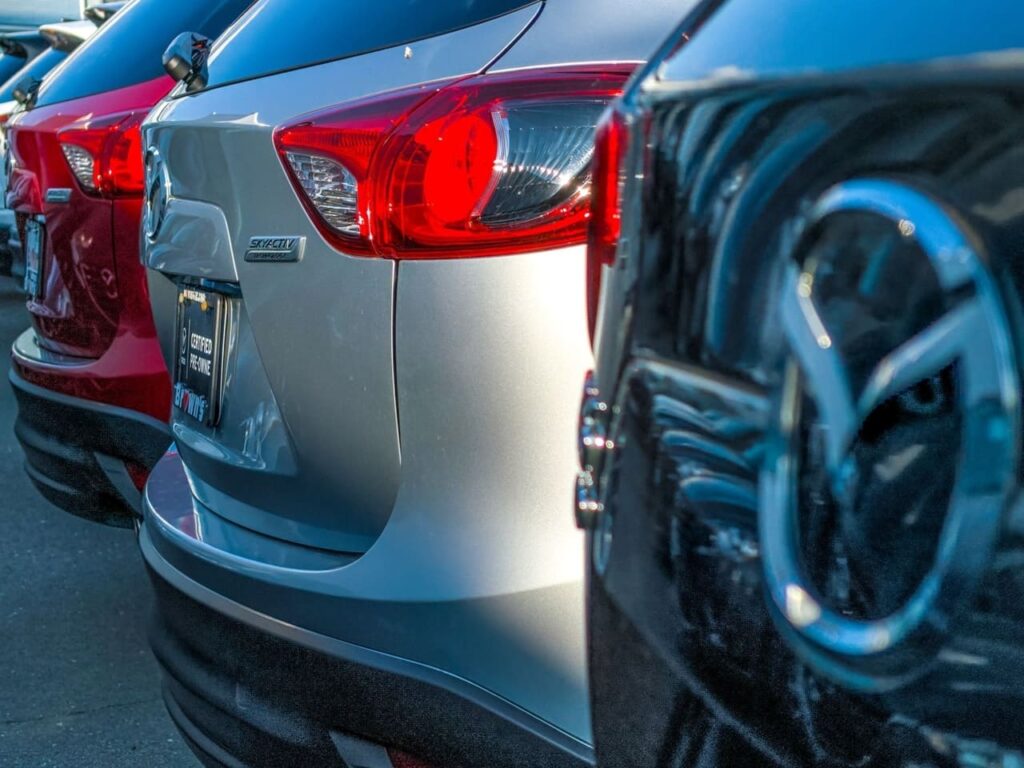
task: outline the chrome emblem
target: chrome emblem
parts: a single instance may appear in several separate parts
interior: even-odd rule
[[[250,238],[244,257],[246,262],[296,262],[300,260],[304,251],[305,237],[299,236],[256,236]]]
[[[932,197],[907,185],[879,178],[846,182],[827,191],[812,210],[784,274],[778,308],[783,349],[776,419],[770,434],[761,481],[759,523],[764,573],[772,611],[783,634],[815,668],[856,689],[881,690],[903,684],[936,657],[944,635],[966,605],[986,570],[1015,485],[1019,437],[1019,396],[1013,347],[998,289],[965,225]],[[877,547],[858,525],[877,511],[889,512],[908,502],[884,497],[894,487],[884,481],[928,446],[942,454],[946,441],[929,445],[921,420],[940,410],[959,450],[944,451],[952,472],[931,471],[931,483],[949,485],[940,508],[925,508],[937,533],[905,589],[890,591],[892,604],[875,613],[838,608],[809,575],[806,514],[823,496],[867,547]],[[906,298],[906,307],[890,300],[884,310],[868,311],[878,295],[871,272],[894,248],[900,249],[900,265],[915,265],[919,272],[888,275],[887,297]],[[865,221],[887,233],[884,247],[864,248],[862,261],[850,254]],[[913,552],[898,550],[868,576],[881,585]],[[887,432],[900,419],[911,424],[912,440],[884,442]],[[927,275],[928,298],[912,308],[913,287],[914,274]],[[886,461],[873,464],[857,459],[885,444]],[[821,479],[820,490],[807,491],[811,472]],[[870,552],[891,552],[887,541]],[[851,261],[866,264],[863,270],[851,271]],[[910,499],[927,490],[915,486]]]
[[[150,242],[155,241],[165,218],[168,202],[171,196],[171,182],[169,174],[159,152],[154,146],[146,151],[145,166],[145,200],[143,216],[143,223],[145,235]]]
[[[62,204],[70,202],[71,197],[71,188],[48,188],[44,197],[45,202]]]

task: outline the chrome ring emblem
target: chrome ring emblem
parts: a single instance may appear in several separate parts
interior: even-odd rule
[[[166,209],[171,193],[171,186],[169,174],[159,152],[154,146],[147,150],[145,161],[145,190],[144,231],[148,240],[154,241],[161,227],[166,214]]]
[[[771,431],[761,482],[759,525],[764,573],[773,615],[784,634],[814,667],[847,685],[865,690],[884,690],[911,679],[933,659],[946,632],[970,598],[990,560],[1015,481],[1019,435],[1019,395],[1012,343],[997,287],[964,226],[938,202],[911,187],[888,180],[866,179],[843,183],[827,191],[813,209],[781,284],[780,318],[786,351],[776,419]],[[927,510],[941,521],[937,545],[899,606],[879,616],[855,617],[830,605],[810,582],[801,553],[801,460],[811,432],[802,428],[802,403],[812,403],[824,477],[838,499],[849,470],[851,452],[871,414],[921,382],[931,380],[954,365],[956,382],[949,406],[959,426],[959,455],[950,459],[956,468],[946,509]],[[827,327],[817,277],[837,268],[807,255],[832,216],[879,216],[898,242],[910,242],[938,286],[940,308],[924,327],[872,353],[872,365],[862,365],[856,374],[835,334],[844,329]]]

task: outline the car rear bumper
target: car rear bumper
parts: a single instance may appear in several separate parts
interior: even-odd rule
[[[130,527],[139,516],[141,496],[132,474],[141,479],[166,449],[171,439],[167,427],[152,417],[123,408],[67,395],[26,381],[13,366],[8,376],[19,404],[15,432],[26,456],[25,470],[42,495],[59,507],[80,517],[117,526]]]
[[[163,672],[163,694],[169,713],[186,740],[207,766],[343,765],[340,746],[349,735],[397,749],[443,768],[586,767],[590,760],[567,752],[517,723],[512,706],[504,712],[486,705],[487,693],[440,670],[324,636],[253,611],[200,585],[168,563],[154,546],[147,519],[139,538],[156,595],[156,607],[149,640]]]

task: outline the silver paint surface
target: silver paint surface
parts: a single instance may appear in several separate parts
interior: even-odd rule
[[[590,755],[582,593],[583,539],[568,513],[575,467],[574,429],[580,384],[591,361],[584,303],[584,249],[579,247],[506,257],[402,263],[343,255],[325,243],[298,202],[271,141],[273,127],[325,106],[400,87],[480,71],[530,24],[538,6],[418,44],[409,59],[404,46],[166,101],[150,114],[143,135],[165,157],[172,181],[171,212],[184,217],[181,202],[190,201],[197,225],[165,222],[147,258],[165,274],[237,283],[242,295],[232,326],[222,423],[212,430],[174,418],[180,455],[169,453],[148,483],[144,548],[150,561],[178,572],[191,596],[222,608],[209,590],[244,607],[243,620],[255,622],[253,612],[270,612],[278,623],[439,669],[511,706],[515,719],[576,755]],[[667,2],[622,15],[628,18],[596,35],[589,21],[566,36],[567,18],[555,1],[497,65],[502,68],[604,59],[641,60],[658,42],[679,9]],[[271,232],[307,238],[303,258],[296,263],[250,264],[242,259],[250,238]],[[217,218],[204,205],[223,212],[225,249],[204,264],[210,246],[200,232]],[[154,299],[158,325],[168,324],[170,291]],[[615,3],[601,2],[601,14],[620,14]],[[335,550],[309,559],[302,548]],[[621,42],[607,50],[608,35]]]

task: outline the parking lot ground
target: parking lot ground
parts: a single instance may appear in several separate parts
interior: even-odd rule
[[[175,730],[160,700],[158,671],[144,636],[151,606],[149,587],[132,531],[93,525],[58,510],[40,497],[24,473],[22,454],[13,433],[16,404],[6,377],[9,344],[30,323],[16,282],[0,277],[0,352],[3,356],[4,381],[0,382],[0,768],[110,768],[151,766],[193,768],[198,765]]]

